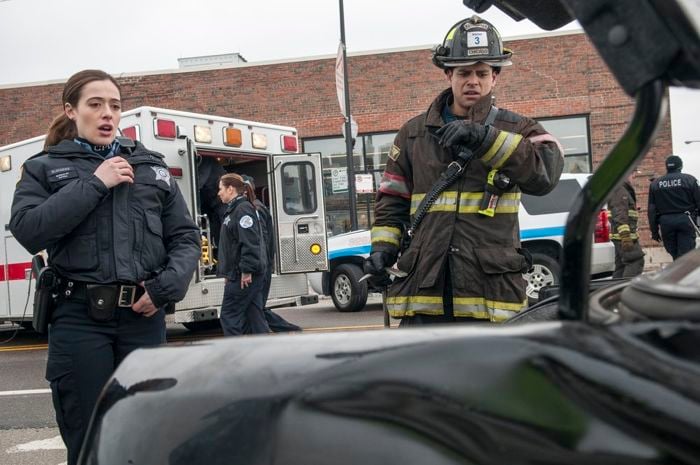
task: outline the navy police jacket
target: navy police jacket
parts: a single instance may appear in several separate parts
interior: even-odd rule
[[[16,189],[11,210],[10,230],[21,245],[34,254],[46,248],[52,266],[63,277],[80,281],[99,283],[138,283],[143,281],[154,304],[159,307],[184,298],[201,253],[199,228],[194,223],[176,183],[171,177],[161,154],[150,151],[138,142],[132,154],[121,154],[134,168],[134,184],[122,183],[110,189],[93,173],[105,159],[70,140],[64,140],[25,161]]]
[[[233,280],[239,279],[241,273],[257,274],[266,270],[267,260],[261,226],[254,206],[245,196],[241,195],[231,201],[227,206],[221,228],[218,252],[218,275]]]

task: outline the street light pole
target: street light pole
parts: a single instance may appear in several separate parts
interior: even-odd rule
[[[339,0],[340,18],[340,25],[342,53],[342,59],[344,86],[345,120],[345,130],[346,150],[347,168],[348,186],[351,226],[351,230],[354,231],[358,229],[357,220],[357,216],[356,195],[352,137],[351,124],[351,117],[349,91],[345,39],[344,13],[343,0]]]

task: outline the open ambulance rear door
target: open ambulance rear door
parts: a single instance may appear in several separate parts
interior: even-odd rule
[[[271,196],[276,218],[278,248],[277,267],[279,274],[301,273],[328,270],[327,241],[325,212],[322,181],[321,156],[318,152],[313,154],[289,154],[272,156],[272,165],[273,191]]]

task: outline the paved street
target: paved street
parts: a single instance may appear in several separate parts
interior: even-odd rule
[[[20,329],[12,341],[0,344],[0,432],[0,465],[56,465],[65,463],[65,450],[56,427],[48,384],[44,379],[47,352],[46,339],[33,332]],[[366,308],[358,313],[338,313],[330,299],[323,299],[317,304],[300,307],[288,307],[274,310],[286,319],[302,327],[305,331],[318,332],[383,329],[383,319],[380,295],[371,295]],[[187,343],[209,338],[224,337],[219,329],[193,333],[176,324],[168,325],[168,343]],[[12,337],[15,331],[10,325],[0,325],[0,342]]]

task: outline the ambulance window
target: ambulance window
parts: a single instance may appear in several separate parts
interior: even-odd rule
[[[282,167],[282,181],[283,207],[286,214],[291,215],[308,214],[316,212],[317,208],[317,197],[314,167],[311,163],[305,162],[287,163]]]

